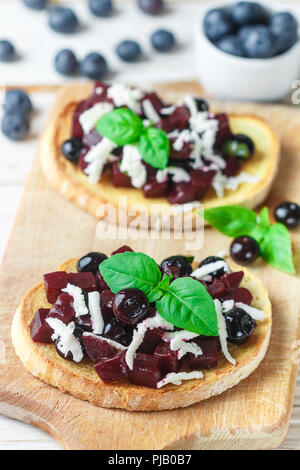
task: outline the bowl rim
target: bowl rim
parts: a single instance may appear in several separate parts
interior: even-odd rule
[[[247,67],[266,67],[269,65],[277,65],[276,62],[281,62],[281,60],[293,56],[296,50],[300,54],[300,13],[295,11],[292,5],[277,4],[272,6],[263,2],[258,2],[262,5],[271,13],[274,13],[280,11],[291,11],[297,19],[299,24],[298,31],[298,40],[290,49],[274,57],[266,58],[251,58],[232,55],[220,49],[209,39],[205,33],[203,25],[205,15],[211,10],[215,8],[228,8],[238,2],[230,0],[224,4],[223,1],[212,2],[210,5],[206,5],[202,10],[201,14],[196,18],[195,25],[195,36],[201,39],[211,51],[221,58],[226,58],[236,65],[239,63],[244,65]]]

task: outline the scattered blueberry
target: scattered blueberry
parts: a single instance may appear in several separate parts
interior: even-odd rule
[[[247,57],[252,58],[270,58],[274,54],[275,42],[275,38],[267,26],[259,25],[252,28],[251,30],[242,42],[242,46],[245,52]]]
[[[55,31],[63,33],[73,33],[77,29],[78,25],[78,19],[76,15],[72,9],[58,6],[59,7],[54,7],[50,9],[49,13],[49,17],[48,21],[51,28]]]
[[[106,61],[104,57],[100,54],[96,52],[91,52],[85,57],[81,63],[81,72],[86,76],[92,79],[101,79],[107,74],[108,70],[108,66]]]
[[[28,115],[32,110],[32,104],[30,98],[23,90],[15,89],[7,92],[5,96],[5,100],[4,109],[6,114],[11,114],[15,112],[20,113],[24,115]]]
[[[241,308],[234,308],[225,314],[225,318],[228,337],[228,341],[235,344],[239,344],[243,343],[247,341],[251,335],[255,327],[255,322],[252,317]]]
[[[138,0],[137,2],[138,6],[143,12],[148,14],[155,15],[159,14],[163,11],[164,7],[164,1],[162,0]]]
[[[116,52],[117,54],[123,61],[128,62],[133,62],[139,59],[139,58],[141,54],[141,49],[139,45],[136,41],[130,40],[125,40],[118,44],[116,48]]]
[[[77,58],[76,57],[72,50],[67,49],[63,49],[56,54],[54,61],[56,71],[64,75],[71,75],[75,73],[76,73],[78,66]]]
[[[7,62],[8,62],[14,59],[15,55],[15,49],[13,45],[10,41],[6,40],[2,39],[4,40],[0,40],[0,61]]]
[[[259,246],[255,239],[251,237],[247,236],[240,236],[235,238],[231,244],[230,250],[230,254],[233,260],[241,264],[249,264],[255,261],[259,256]]]
[[[174,47],[175,43],[175,38],[172,32],[171,32],[167,30],[162,29],[155,31],[151,36],[151,43],[154,49],[155,48],[157,51],[162,52],[166,52],[170,50]]]
[[[49,0],[23,0],[23,3],[28,7],[32,9],[38,10],[42,10],[42,9],[46,8],[48,1]]]
[[[227,53],[233,55],[243,57],[244,53],[241,46],[240,41],[237,35],[228,35],[223,37],[216,43],[216,44],[218,48]]]
[[[74,163],[77,163],[79,159],[82,148],[83,147],[82,142],[80,138],[70,138],[62,143],[61,147],[61,151],[66,158],[70,161]]]
[[[198,111],[201,112],[208,112],[209,110],[209,106],[206,100],[205,100],[201,98],[195,98],[196,106]]]
[[[1,128],[4,135],[10,139],[15,141],[19,141],[25,138],[29,131],[29,122],[28,117],[21,113],[16,112],[14,113],[5,113],[2,119]]]
[[[266,23],[268,19],[267,11],[259,4],[254,2],[238,2],[232,6],[231,11],[231,15],[235,24],[242,25],[257,24]]]
[[[92,272],[95,276],[99,270],[99,266],[107,257],[104,253],[98,252],[90,252],[79,259],[77,264],[77,268],[78,272]]]
[[[233,33],[235,28],[234,24],[230,15],[226,10],[222,9],[211,9],[206,15],[204,19],[204,29],[207,36],[212,42],[218,41],[222,37]]]
[[[274,212],[275,218],[278,222],[283,223],[288,228],[293,228],[297,227],[300,223],[300,206],[293,202],[291,202],[287,201],[289,202],[284,202],[277,206]]]
[[[96,16],[102,17],[106,17],[110,15],[112,11],[113,7],[112,2],[111,0],[89,0],[88,3],[89,8],[92,13]]]
[[[175,279],[179,277],[185,276],[189,276],[192,272],[192,268],[191,265],[188,260],[184,256],[176,255],[168,258],[162,261],[160,265],[162,271],[168,275],[172,275]]]

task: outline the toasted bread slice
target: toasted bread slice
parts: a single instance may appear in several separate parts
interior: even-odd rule
[[[125,381],[108,384],[103,383],[89,362],[74,363],[61,358],[57,353],[54,345],[43,344],[34,342],[31,338],[29,326],[36,311],[40,308],[48,306],[44,285],[41,283],[32,288],[24,297],[14,316],[12,327],[12,340],[17,354],[27,369],[35,376],[52,385],[81,399],[89,401],[95,405],[108,408],[121,408],[132,411],[147,411],[173,409],[181,407],[185,407],[218,394],[234,386],[253,372],[264,357],[269,343],[272,321],[271,306],[267,292],[259,279],[253,275],[251,271],[243,268],[245,275],[241,285],[248,288],[253,295],[253,306],[265,311],[266,315],[264,322],[258,322],[254,332],[247,343],[239,346],[229,344],[229,350],[238,363],[234,366],[221,354],[218,361],[218,367],[208,370],[204,370],[204,379],[184,381],[180,386],[168,385],[159,389],[154,389],[135,385]],[[71,272],[76,272],[76,259],[71,259],[63,264],[59,269]],[[235,265],[231,269],[238,270],[241,268]]]
[[[137,208],[135,216],[144,213],[155,215],[165,214],[173,214],[173,206],[164,198],[145,198],[142,190],[133,188],[117,188],[113,186],[110,175],[105,172],[99,183],[93,185],[89,183],[87,176],[74,164],[70,162],[61,154],[60,147],[63,141],[70,137],[71,121],[76,104],[87,97],[91,91],[91,85],[79,84],[65,87],[59,92],[48,122],[40,141],[39,154],[44,174],[51,184],[68,199],[97,218],[102,218],[107,215],[103,212],[103,202],[128,212],[131,206]],[[279,141],[276,135],[266,123],[258,117],[247,115],[230,115],[230,124],[233,132],[246,134],[254,140],[256,150],[251,159],[243,164],[242,170],[260,178],[256,184],[242,183],[236,191],[226,190],[223,198],[218,198],[212,188],[208,192],[201,202],[208,208],[224,205],[240,204],[249,208],[253,208],[260,204],[266,197],[271,187],[277,171],[280,153]],[[194,215],[197,209],[193,209]]]

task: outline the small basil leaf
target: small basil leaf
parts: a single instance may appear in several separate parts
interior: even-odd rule
[[[137,142],[143,130],[143,124],[141,118],[128,108],[117,108],[106,114],[103,117],[99,119],[95,126],[96,130],[104,137],[106,137],[119,146],[130,144]]]
[[[156,262],[151,258],[143,253],[133,252],[127,252],[123,253],[117,254],[103,261],[99,266],[99,270],[105,281],[114,294],[125,288],[136,288],[142,290],[146,295],[150,293],[153,288],[156,287],[161,279],[161,272]]]
[[[147,127],[144,131],[140,137],[138,144],[138,149],[141,155],[143,160],[154,168],[161,169],[165,169],[168,163],[170,150],[170,144],[165,132],[163,130],[152,127]]]
[[[217,208],[205,209],[203,217],[208,224],[211,225],[222,233],[233,238],[243,235],[253,236],[256,239],[261,237],[261,230],[257,229],[256,213],[246,208],[238,206],[222,206]]]
[[[194,279],[186,277],[187,278],[179,278],[172,282],[161,299],[156,302],[156,308],[159,314],[167,321],[173,324],[177,327],[200,334],[208,336],[217,336],[218,334],[216,311],[212,297],[208,293],[203,285]]]
[[[260,244],[260,252],[263,259],[269,264],[276,268],[291,274],[295,274],[295,268],[293,262],[292,250],[291,243],[290,235],[288,229],[284,225],[279,223],[274,223],[276,224],[271,225],[265,233],[264,237]]]
[[[268,207],[263,207],[258,216],[257,217],[257,221],[260,226],[265,228],[269,228],[270,226],[269,210]]]

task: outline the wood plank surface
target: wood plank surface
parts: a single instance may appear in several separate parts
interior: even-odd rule
[[[235,388],[226,392],[222,395],[185,409],[158,413],[130,413],[118,410],[104,410],[66,395],[34,378],[26,372],[14,353],[9,338],[9,331],[12,314],[21,297],[32,284],[39,281],[43,273],[56,269],[60,262],[72,256],[79,256],[92,249],[109,252],[123,242],[116,240],[98,240],[96,229],[98,224],[95,220],[66,201],[46,184],[40,172],[39,164],[35,162],[27,184],[22,203],[6,253],[1,273],[0,294],[3,300],[0,311],[3,328],[0,337],[5,355],[0,362],[0,413],[34,424],[50,433],[65,448],[159,449],[226,448],[273,448],[278,446],[283,439],[287,430],[294,389],[296,370],[294,341],[299,339],[299,279],[283,274],[258,262],[253,268],[263,279],[269,291],[273,305],[274,325],[270,346],[266,359],[254,374]],[[298,110],[282,106],[233,105],[227,102],[226,109],[253,112],[265,117],[280,134],[283,142],[283,157],[278,178],[268,202],[271,207],[283,199],[299,199],[300,141],[299,132],[300,118]],[[135,249],[142,249],[159,260],[167,255],[182,252],[184,241],[169,242],[138,239],[127,241]],[[227,248],[230,240],[209,229],[205,233],[205,245],[201,252],[193,253],[200,259],[209,253],[214,253]],[[300,266],[300,242],[299,229],[292,233],[296,256],[298,277]]]

